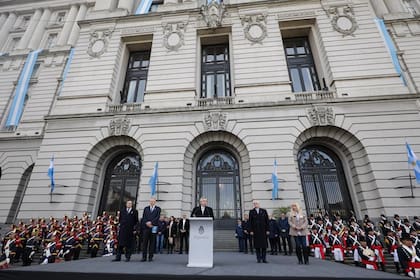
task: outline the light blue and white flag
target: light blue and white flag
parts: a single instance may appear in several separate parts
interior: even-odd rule
[[[212,4],[210,3],[214,1],[212,0],[207,0],[207,4]],[[221,3],[221,0],[214,0],[218,3]]]
[[[149,12],[152,5],[153,0],[141,0],[140,4],[137,8],[135,13],[136,15],[143,14],[147,14]]]
[[[9,111],[8,117],[6,121],[6,127],[17,127],[20,121],[23,111],[30,80],[39,54],[43,50],[39,49],[31,52],[28,55],[22,71],[17,84],[15,92],[13,101]]]
[[[75,48],[71,48],[66,64],[66,65],[63,71],[61,84],[59,89],[57,95],[60,96],[62,89],[63,85],[65,81],[70,68],[70,66],[72,62],[74,56]]]
[[[420,184],[420,162],[408,143],[406,143],[407,152],[408,156],[408,161],[409,165],[413,168],[416,179],[417,184]]]
[[[156,162],[154,167],[152,175],[149,180],[149,184],[151,189],[151,195],[152,197],[156,195],[156,189],[158,181],[158,162]]]
[[[272,191],[272,200],[276,200],[278,197],[278,190],[279,186],[278,177],[277,171],[278,173],[277,166],[278,168],[277,160],[274,160],[273,170],[272,177],[273,188]]]
[[[48,172],[48,176],[50,179],[51,194],[52,193],[53,193],[55,187],[54,172],[54,156],[51,157],[53,158],[51,158],[49,167]]]
[[[389,33],[388,32],[384,22],[383,19],[376,18],[375,21],[383,39],[387,47],[388,51],[390,55],[395,69],[398,74],[401,78],[404,84],[406,86],[406,82],[404,78],[402,69],[398,57],[398,53],[395,46],[393,41]]]

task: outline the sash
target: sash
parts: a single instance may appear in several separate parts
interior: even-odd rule
[[[322,259],[325,260],[324,246],[321,244],[313,244],[313,246],[312,244],[313,248],[319,248],[321,256]]]
[[[362,258],[362,263],[366,265],[372,265],[374,268],[374,270],[378,270],[378,268],[376,260],[374,261],[372,261],[366,260]]]
[[[372,245],[371,248],[373,250],[378,250],[379,254],[380,257],[384,265],[386,264],[385,258],[384,257],[383,250],[382,246],[376,245]]]

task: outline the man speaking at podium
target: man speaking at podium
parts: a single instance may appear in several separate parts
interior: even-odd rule
[[[208,201],[207,200],[207,199],[203,197],[201,198],[200,199],[200,206],[195,207],[192,212],[191,215],[191,217],[210,217],[214,219],[213,209],[212,208],[207,206]]]

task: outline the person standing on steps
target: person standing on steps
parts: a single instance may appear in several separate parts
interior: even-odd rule
[[[130,261],[131,255],[135,240],[136,227],[139,221],[138,215],[138,211],[135,209],[133,209],[133,202],[129,200],[126,203],[126,207],[122,209],[119,213],[119,226],[118,241],[118,245],[116,257],[113,261],[121,261],[121,256],[125,248],[125,252],[126,262]]]
[[[270,233],[269,230],[269,218],[268,214],[266,210],[260,207],[259,201],[254,200],[253,203],[254,208],[249,212],[250,234],[253,239],[258,263],[269,263],[266,259],[266,253],[268,245],[267,239]]]
[[[301,264],[306,263],[304,264],[309,264],[309,248],[307,243],[306,238],[308,234],[307,225],[307,217],[303,213],[298,203],[292,203],[291,206],[291,210],[288,216],[289,223],[290,227],[290,235],[294,237],[294,239],[296,246],[296,254],[298,259],[298,263]]]

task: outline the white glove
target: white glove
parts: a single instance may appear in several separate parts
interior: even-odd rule
[[[414,278],[415,278],[415,277],[414,273],[410,271],[408,274],[409,277]]]

